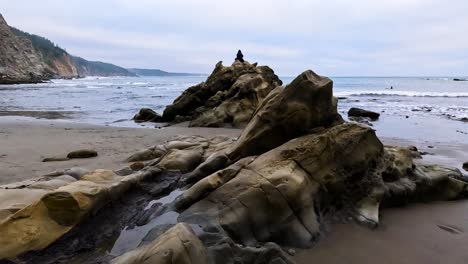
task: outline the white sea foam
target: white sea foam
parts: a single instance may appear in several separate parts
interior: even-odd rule
[[[468,97],[468,92],[429,92],[407,91],[395,91],[391,90],[387,91],[377,90],[357,90],[353,91],[336,91],[334,96],[395,96],[418,97],[452,97],[457,98],[464,97]]]

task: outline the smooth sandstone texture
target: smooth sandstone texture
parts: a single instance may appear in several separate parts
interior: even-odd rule
[[[223,153],[219,152],[213,157],[202,164],[188,177],[188,182],[192,182],[196,179],[201,179],[233,162],[245,157],[261,154],[274,148],[296,137],[301,136],[315,129],[323,129],[343,122],[343,120],[337,112],[337,100],[333,96],[333,82],[328,78],[320,76],[309,70],[304,72],[294,79],[292,83],[285,88],[279,87],[270,92],[256,111],[254,116],[233,146]]]
[[[111,264],[192,264],[209,264],[206,250],[203,244],[188,225],[181,223],[179,223],[161,235],[149,245],[137,249],[112,260]]]
[[[333,96],[333,83],[330,79],[318,75],[309,69],[297,77],[287,86],[284,89],[278,88],[272,91],[257,110],[255,115],[251,121],[243,131],[232,150],[228,154],[231,160],[235,160],[244,157],[261,154],[278,146],[296,137],[303,135],[311,129],[323,127],[329,127],[343,122],[341,117],[337,112],[337,100]]]
[[[43,249],[69,231],[84,219],[88,217],[90,213],[95,212],[114,199],[118,198],[134,184],[140,181],[152,174],[138,173],[124,177],[118,176],[114,172],[106,170],[97,170],[92,173],[83,176],[81,180],[73,182],[52,191],[47,192],[39,199],[30,204],[3,220],[0,225],[0,259],[7,258],[11,258],[23,253],[33,250],[38,250]],[[31,198],[27,202],[34,200],[42,193],[38,193],[38,195]],[[28,189],[31,193],[38,192]],[[1,193],[10,190],[0,190]]]
[[[350,207],[368,195],[373,186],[380,183],[379,177],[374,173],[379,159],[383,154],[383,146],[371,129],[354,124],[344,124],[332,128],[323,133],[313,134],[294,139],[256,158],[243,168],[241,163],[237,163],[225,170],[213,174],[197,183],[186,192],[177,202],[179,209],[192,204],[180,217],[180,221],[190,222],[204,219],[208,222],[220,226],[244,245],[254,246],[259,242],[274,241],[286,246],[307,247],[317,238],[320,232],[320,226],[316,210],[320,207],[321,189],[329,190],[329,195]]]

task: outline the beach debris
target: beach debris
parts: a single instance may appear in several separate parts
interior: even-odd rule
[[[371,111],[359,108],[358,108],[353,107],[349,109],[348,114],[349,117],[364,117],[369,118],[373,121],[377,120],[380,116],[380,114],[376,112]]]
[[[439,228],[452,234],[462,234],[463,232],[460,228],[453,226],[449,225],[437,224],[437,225]]]

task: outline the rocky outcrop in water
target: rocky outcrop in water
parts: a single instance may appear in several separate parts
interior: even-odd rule
[[[352,220],[373,227],[378,227],[380,208],[403,205],[409,202],[459,199],[467,196],[468,180],[459,170],[436,165],[417,165],[412,158],[419,155],[415,148],[384,146],[371,128],[354,123],[345,123],[337,112],[332,80],[307,70],[285,88],[275,88],[263,100],[238,139],[193,137],[181,137],[139,152],[128,158],[129,162],[140,161],[137,171],[129,167],[118,171],[73,169],[76,178],[66,171],[53,173],[46,177],[0,189],[0,201],[0,234],[8,234],[0,237],[0,258],[9,258],[14,262],[36,262],[46,260],[61,263],[76,261],[82,263],[108,262],[119,263],[262,263],[268,264],[292,263],[282,247],[310,247],[324,236],[324,228],[330,220],[346,222]]]
[[[162,121],[162,117],[157,113],[153,110],[148,108],[143,108],[139,110],[139,111],[133,118],[133,119],[136,123],[147,122],[160,122]]]
[[[380,116],[380,114],[375,112],[359,108],[356,108],[354,107],[349,109],[348,114],[349,117],[358,118],[368,118],[373,121],[377,120]]]
[[[243,127],[249,122],[258,106],[262,103],[266,96],[275,88],[281,85],[281,81],[268,66],[257,66],[246,61],[242,62],[237,59],[231,66],[225,67],[219,62],[212,73],[205,82],[199,84],[189,88],[185,91],[170,105],[164,110],[163,117],[163,121],[170,122],[186,120],[191,121],[189,126],[220,127],[228,126],[237,127]]]

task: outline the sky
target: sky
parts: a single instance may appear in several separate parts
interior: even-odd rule
[[[243,50],[245,60],[271,66],[279,76],[295,76],[308,69],[327,76],[468,76],[468,0],[330,0],[326,1],[306,0],[138,0],[0,0],[0,12],[10,25],[25,31],[47,37],[70,53],[91,60],[99,60],[116,64],[124,67],[155,68],[176,72],[210,73],[217,61],[223,61],[225,66],[231,64],[238,49]]]

